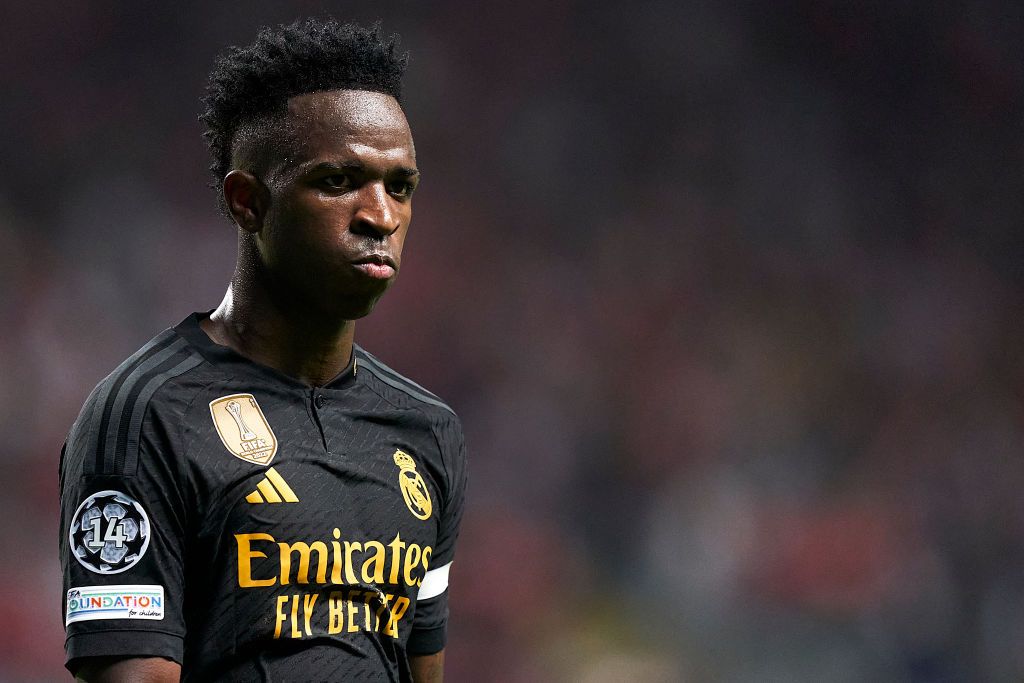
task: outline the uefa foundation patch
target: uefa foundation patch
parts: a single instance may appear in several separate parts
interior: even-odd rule
[[[66,625],[79,621],[103,619],[137,619],[160,620],[164,619],[164,588],[160,585],[109,585],[72,588],[68,590],[66,608]]]

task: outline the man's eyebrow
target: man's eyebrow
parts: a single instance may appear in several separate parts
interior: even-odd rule
[[[341,162],[325,161],[312,166],[307,172],[313,173],[323,171],[335,171],[366,172],[366,167],[364,163],[352,161],[350,162]],[[395,176],[405,178],[411,178],[421,175],[417,169],[409,167],[402,166],[390,170],[387,175]]]
[[[358,162],[335,162],[325,161],[312,166],[308,172],[327,171],[361,171],[365,170],[365,165]]]

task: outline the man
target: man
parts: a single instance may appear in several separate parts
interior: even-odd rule
[[[67,666],[87,681],[270,680],[349,680],[441,681],[446,632],[448,576],[463,505],[466,476],[462,428],[449,406],[353,344],[354,321],[368,314],[398,274],[418,176],[411,133],[398,99],[406,58],[378,30],[313,20],[261,32],[252,46],[225,52],[212,73],[203,117],[223,209],[238,228],[238,262],[227,294],[216,311],[194,315],[156,337],[95,387],[70,432],[61,458],[61,556],[64,574]]]

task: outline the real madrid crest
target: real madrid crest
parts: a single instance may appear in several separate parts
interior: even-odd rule
[[[410,455],[399,449],[394,454],[394,462],[400,468],[399,477],[399,484],[406,504],[411,513],[419,519],[424,520],[428,519],[432,512],[432,504],[428,490],[422,477],[416,470],[416,463]]]
[[[268,465],[275,455],[278,447],[276,438],[255,398],[252,394],[234,394],[216,399],[210,403],[210,409],[215,427],[225,447],[236,457],[258,465]]]

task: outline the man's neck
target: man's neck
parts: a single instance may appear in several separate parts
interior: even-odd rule
[[[287,310],[250,283],[242,284],[236,276],[220,305],[207,319],[201,321],[200,326],[215,343],[225,346],[258,363],[271,367],[312,387],[323,386],[345,369],[351,360],[355,324],[353,320],[326,321],[323,316],[301,313],[295,309]]]

